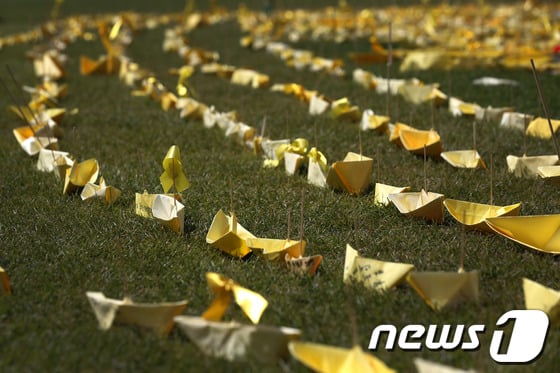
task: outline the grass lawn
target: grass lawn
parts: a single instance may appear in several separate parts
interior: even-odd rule
[[[138,302],[189,300],[185,315],[201,315],[213,299],[205,280],[206,271],[220,272],[266,297],[270,304],[260,323],[301,328],[302,340],[349,348],[356,342],[366,351],[372,329],[378,324],[486,324],[487,332],[481,337],[481,348],[475,352],[379,351],[374,354],[399,372],[413,371],[413,357],[420,357],[466,369],[471,368],[491,372],[552,372],[560,360],[560,330],[551,326],[543,355],[530,366],[497,365],[488,353],[496,319],[506,311],[525,308],[521,280],[524,276],[553,288],[560,289],[559,257],[534,251],[496,235],[467,232],[465,243],[465,269],[480,271],[480,302],[434,313],[407,284],[380,296],[359,285],[345,286],[342,281],[345,245],[349,243],[365,257],[415,264],[417,270],[456,270],[460,261],[461,228],[448,213],[441,225],[405,218],[393,207],[374,207],[372,190],[359,198],[309,185],[303,176],[288,177],[281,169],[262,169],[262,159],[229,139],[218,129],[205,129],[201,122],[180,120],[177,110],[165,112],[150,99],[131,96],[130,91],[116,76],[80,76],[79,55],[95,58],[103,52],[100,42],[77,41],[66,48],[69,94],[60,104],[67,109],[79,108],[79,113],[65,117],[60,147],[79,160],[96,158],[108,183],[122,189],[122,195],[115,205],[82,202],[79,195],[62,195],[62,182],[53,175],[36,171],[36,159],[25,155],[11,133],[21,123],[4,109],[11,103],[3,90],[0,96],[0,264],[8,273],[13,289],[13,296],[0,298],[0,372],[69,371],[302,371],[308,370],[293,358],[281,366],[263,366],[255,362],[231,363],[206,356],[175,329],[166,339],[130,327],[116,327],[102,333],[84,293],[97,290],[114,299],[128,295]],[[233,85],[220,78],[197,73],[190,79],[201,101],[222,111],[237,110],[241,120],[258,128],[265,115],[270,138],[304,137],[313,142],[316,125],[318,147],[331,162],[342,159],[348,151],[358,151],[358,125],[337,121],[327,116],[310,117],[304,104],[287,95]],[[230,179],[233,185],[234,208],[240,223],[258,237],[285,238],[288,209],[292,211],[292,225],[298,227],[302,188],[305,192],[304,238],[308,241],[307,253],[325,257],[315,277],[299,277],[254,256],[244,260],[231,259],[206,243],[205,237],[215,212],[230,208]],[[192,45],[220,53],[220,63],[252,68],[270,75],[272,83],[296,82],[333,98],[345,96],[364,110],[385,111],[385,96],[365,90],[350,80],[293,70],[271,54],[239,48],[240,29],[234,20],[193,31],[188,37]],[[559,189],[538,179],[520,179],[507,172],[506,155],[521,155],[524,141],[521,132],[499,128],[497,122],[481,122],[477,127],[477,149],[488,163],[493,154],[493,202],[502,206],[522,201],[522,215],[560,214]],[[444,93],[486,106],[514,106],[517,111],[542,115],[531,71],[501,69],[434,71],[399,74],[397,63],[392,73],[397,77],[416,77],[428,83],[439,82]],[[187,213],[185,234],[180,237],[156,222],[134,214],[134,192],[160,193],[161,161],[172,144],[178,145],[191,188],[182,193]],[[385,136],[362,132],[363,154],[375,158],[373,182],[412,187],[415,192],[424,186],[423,160],[390,143]],[[427,161],[427,188],[451,198],[488,204],[490,193],[490,171],[457,169],[442,161]],[[154,73],[171,89],[177,82],[167,69],[183,65],[177,54],[161,52],[165,27],[137,33],[127,55]],[[0,37],[28,30],[47,19],[52,1],[8,0],[0,22]],[[127,10],[156,13],[182,11],[184,1],[112,1],[80,2],[64,1],[60,15]],[[446,150],[472,148],[472,120],[453,117],[444,107],[436,112],[436,126]],[[24,58],[30,43],[0,48],[0,62],[10,65],[19,83],[26,85],[38,84],[31,61]],[[304,42],[297,44],[322,56],[344,58],[349,76],[356,66],[348,59],[348,52],[368,50],[367,39],[339,44]],[[430,105],[415,106],[393,97],[393,119],[427,130],[431,125]],[[560,78],[547,73],[540,74],[552,118],[560,119]],[[477,87],[470,82],[485,75],[518,80],[519,87]],[[527,137],[527,155],[554,154],[553,142]],[[276,4],[291,7],[317,4],[311,0],[284,1]],[[226,318],[246,322],[239,309],[227,312]],[[385,77],[385,64],[366,68]],[[352,6],[371,6],[371,2],[351,1]],[[258,8],[262,1],[246,1],[249,7]],[[297,238],[298,228],[292,228],[292,238]],[[2,65],[0,76],[9,80]]]

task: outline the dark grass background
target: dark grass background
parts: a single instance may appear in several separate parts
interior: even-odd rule
[[[99,290],[112,299],[129,295],[140,302],[190,300],[185,314],[200,315],[212,300],[204,276],[207,271],[217,271],[264,295],[270,302],[261,323],[301,328],[303,340],[350,348],[355,340],[366,350],[372,329],[379,324],[487,324],[478,352],[376,352],[391,367],[401,371],[413,371],[412,359],[419,356],[455,366],[488,371],[551,372],[558,366],[560,335],[556,327],[550,330],[544,354],[530,366],[501,366],[492,362],[488,352],[495,321],[505,311],[525,308],[520,278],[527,277],[557,289],[560,283],[558,258],[530,250],[498,236],[469,232],[466,236],[465,269],[480,269],[480,302],[434,313],[408,285],[379,296],[359,286],[343,286],[342,278],[345,244],[349,243],[365,257],[413,263],[418,270],[456,270],[459,264],[461,227],[448,215],[440,226],[402,217],[393,207],[375,208],[372,192],[358,198],[307,185],[304,177],[287,177],[282,170],[262,170],[262,160],[224,136],[219,129],[206,130],[200,122],[180,120],[176,111],[164,112],[149,99],[130,96],[130,90],[115,77],[84,77],[79,75],[79,55],[95,57],[103,51],[98,43],[78,42],[67,47],[69,95],[61,104],[67,108],[79,108],[79,114],[65,117],[60,147],[81,161],[95,156],[107,181],[124,192],[115,206],[82,202],[78,195],[62,196],[62,184],[55,176],[35,171],[35,159],[25,156],[10,131],[21,124],[2,108],[0,112],[0,265],[8,272],[15,294],[0,298],[0,371],[276,371],[280,366],[263,366],[253,362],[231,363],[205,356],[175,330],[167,339],[126,327],[116,327],[101,333],[84,293]],[[191,79],[200,100],[222,111],[237,110],[242,121],[258,127],[265,114],[270,137],[307,137],[313,144],[315,124],[318,130],[317,144],[331,162],[343,158],[347,151],[358,151],[358,126],[322,117],[310,118],[306,106],[289,96],[232,85],[219,78],[197,74]],[[309,253],[325,256],[317,276],[300,278],[255,257],[242,261],[230,259],[205,243],[205,236],[215,212],[230,207],[229,179],[234,185],[234,206],[240,223],[257,236],[284,238],[288,209],[297,223],[302,187],[305,191],[305,235]],[[222,63],[249,67],[270,75],[273,83],[296,82],[334,98],[345,96],[360,107],[385,112],[385,97],[362,89],[350,81],[290,69],[274,56],[239,48],[239,27],[234,21],[194,31],[189,37],[193,45],[220,52]],[[417,77],[427,82],[439,82],[444,92],[484,105],[514,106],[520,111],[541,114],[531,71],[502,69],[435,71],[399,74],[397,64],[392,73],[398,77]],[[487,162],[494,155],[494,204],[523,202],[522,215],[559,213],[558,189],[539,180],[518,179],[507,173],[506,154],[522,155],[523,134],[499,128],[497,123],[485,122],[478,124],[478,149]],[[192,185],[183,195],[187,213],[185,236],[177,236],[157,223],[134,215],[134,192],[160,192],[161,161],[170,145],[179,145],[184,167]],[[423,160],[391,145],[384,136],[363,133],[363,153],[377,159],[372,182],[423,187]],[[428,188],[452,198],[489,203],[489,171],[455,169],[443,162],[427,161]],[[140,65],[152,71],[171,88],[176,82],[166,71],[183,63],[177,54],[161,52],[164,28],[138,33],[127,53]],[[26,30],[46,20],[52,2],[9,0],[1,9],[0,36]],[[62,6],[60,15],[127,10],[147,12],[181,11],[184,1],[114,1],[80,2],[67,0]],[[472,148],[472,121],[453,117],[443,108],[436,112],[436,126],[446,150]],[[24,55],[30,44],[0,49],[1,64],[10,64],[21,84],[32,85],[38,81]],[[303,42],[299,45],[324,56],[345,58],[349,74],[355,66],[347,59],[347,52],[368,50],[367,40],[339,44]],[[431,125],[429,105],[414,107],[393,97],[393,118],[427,130]],[[560,118],[559,78],[543,72],[541,79],[552,117]],[[477,88],[470,81],[486,75],[518,80],[520,87]],[[554,153],[552,142],[527,138],[529,155]],[[276,1],[285,7],[318,6],[318,1]],[[282,368],[295,371],[307,371],[302,365],[291,359]],[[377,65],[367,69],[385,77],[385,66]],[[246,321],[238,309],[225,317]],[[0,105],[4,109],[10,102],[2,91]],[[260,1],[247,1],[253,9],[263,6]],[[357,6],[370,6],[372,2],[349,2]],[[357,320],[357,331],[352,329],[351,317]]]

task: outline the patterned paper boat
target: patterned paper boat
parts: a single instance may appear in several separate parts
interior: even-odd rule
[[[402,187],[397,187],[380,183],[376,183],[375,185],[374,204],[379,205],[388,206],[390,202],[388,195],[395,193],[400,193],[405,192],[410,190],[410,186]]]
[[[285,257],[285,261],[289,271],[301,275],[306,275],[304,274],[314,275],[316,271],[321,263],[323,258],[321,255],[305,256],[305,257],[300,255],[296,256],[289,255],[291,253],[286,253]]]
[[[494,231],[486,223],[487,218],[506,216],[518,216],[520,212],[521,203],[517,203],[512,205],[502,206],[489,205],[451,199],[445,199],[443,203],[445,207],[455,220],[462,224],[468,229],[481,231],[490,233]]]
[[[560,254],[560,214],[548,215],[518,216],[488,218],[486,221],[491,228],[498,233],[503,236],[528,247],[536,250],[554,254]]]
[[[405,149],[414,154],[423,155],[425,150],[427,156],[434,157],[439,157],[443,150],[439,134],[434,130],[428,130],[428,131],[413,129],[401,129],[400,134],[400,139],[402,144]]]
[[[537,173],[539,177],[540,177],[547,182],[557,186],[560,186],[560,165],[555,165],[551,166],[541,166],[537,168]]]
[[[288,347],[292,356],[303,364],[317,372],[326,373],[350,373],[354,372],[369,373],[394,373],[395,371],[389,368],[384,362],[370,354],[363,351],[359,345],[356,345],[350,349],[320,344],[305,342],[294,341],[289,343]]]
[[[558,164],[558,155],[527,156],[517,157],[518,156],[508,155],[506,159],[508,167],[510,173],[512,173],[517,177],[531,178],[538,176],[538,168],[544,166],[552,166]]]
[[[381,292],[385,291],[397,285],[403,281],[408,273],[414,269],[414,265],[404,263],[388,262],[367,258],[361,257],[357,251],[347,243],[344,267],[343,280],[346,284],[354,282],[363,284],[366,288]]]
[[[544,311],[548,316],[551,322],[552,323],[556,324],[560,323],[560,291],[554,290],[534,281],[524,278],[523,279],[523,289],[526,309],[536,309]]]
[[[305,251],[306,242],[297,240],[285,239],[252,238],[247,238],[247,246],[253,250],[256,254],[261,256],[265,259],[271,261],[277,261],[284,262],[286,254],[289,254],[293,257],[297,257]]]
[[[127,298],[121,300],[106,298],[102,292],[87,292],[86,295],[98,321],[101,330],[107,330],[115,323],[134,325],[151,330],[160,335],[165,336],[171,331],[174,325],[173,318],[183,312],[187,305],[187,300],[182,301],[162,303],[136,303]]]
[[[329,170],[327,177],[327,184],[336,190],[345,190],[349,193],[355,195],[359,195],[365,192],[370,185],[373,169],[373,159],[353,152],[348,152],[343,161],[335,162]]]
[[[431,192],[427,192],[422,189],[420,192],[410,192],[389,194],[388,198],[397,208],[401,213],[407,216],[427,219],[427,220],[442,223],[444,216],[443,214],[444,210],[443,205],[444,195],[442,194]]]
[[[479,153],[475,150],[460,150],[456,151],[451,151],[443,152],[439,155],[447,162],[454,167],[459,168],[486,168],[485,162],[484,162]]]
[[[174,320],[178,327],[201,351],[207,355],[232,361],[240,361],[251,359],[264,364],[275,364],[281,359],[285,359],[289,356],[288,345],[290,341],[299,339],[301,331],[293,328],[262,325],[248,325],[235,322],[226,322],[210,321],[200,317],[182,316],[176,316]]]
[[[0,294],[5,294],[10,295],[11,293],[11,288],[7,273],[5,271],[1,266],[0,269]]]
[[[433,310],[437,311],[447,307],[453,306],[464,301],[478,301],[479,287],[479,276],[478,271],[462,272],[447,272],[440,271],[436,272],[412,272],[408,274],[407,280],[420,296]]]
[[[221,210],[219,210],[214,217],[206,238],[206,242],[232,256],[242,258],[251,253],[251,249],[248,246],[246,240],[249,238],[257,238],[238,223],[235,214],[227,215]]]

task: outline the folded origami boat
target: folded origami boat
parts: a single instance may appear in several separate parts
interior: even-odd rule
[[[514,216],[488,218],[486,221],[493,230],[505,237],[528,247],[536,250],[554,254],[560,254],[560,214],[552,215]]]
[[[487,218],[506,216],[516,216],[520,214],[521,203],[504,206],[499,206],[483,204],[451,199],[445,199],[443,203],[445,207],[455,220],[462,224],[468,229],[476,230],[490,233],[494,231],[486,223]]]
[[[444,195],[439,193],[427,192],[422,189],[420,192],[410,192],[389,194],[388,198],[397,208],[401,213],[407,216],[422,218],[432,221],[439,222],[443,222],[443,205]]]

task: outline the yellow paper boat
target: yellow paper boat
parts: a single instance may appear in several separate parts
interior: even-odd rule
[[[184,233],[184,228],[185,212],[184,205],[171,196],[159,194],[154,197],[152,211],[152,216],[161,222],[165,226],[180,234]]]
[[[455,220],[464,225],[468,229],[476,230],[490,233],[494,231],[486,223],[487,218],[506,216],[518,216],[521,208],[521,203],[517,203],[512,205],[502,206],[489,205],[451,199],[445,199],[443,203],[445,207]]]
[[[388,262],[367,258],[361,257],[357,251],[347,244],[346,249],[343,278],[344,283],[348,284],[353,282],[362,283],[366,288],[382,292],[387,290],[397,285],[402,282],[408,273],[414,269],[414,265],[402,263]]]
[[[514,174],[517,178],[518,177],[530,178],[538,176],[538,168],[544,166],[552,166],[557,164],[559,160],[557,155],[528,156],[516,157],[518,156],[508,155],[506,159],[508,166],[509,172]]]
[[[465,301],[473,301],[478,302],[479,286],[479,278],[478,271],[462,272],[447,272],[439,271],[437,272],[412,272],[408,274],[407,280],[425,302],[435,311],[458,304]]]
[[[66,174],[66,170],[72,166],[74,162],[70,157],[69,153],[55,150],[41,149],[39,155],[37,165],[37,169],[44,172],[55,172],[56,176],[60,178],[64,178]]]
[[[283,153],[285,169],[287,175],[292,175],[296,174],[303,165],[305,161],[306,156],[296,153],[287,151]]]
[[[165,336],[171,331],[174,325],[173,318],[183,312],[187,305],[187,301],[170,302],[162,303],[136,303],[126,298],[122,300],[107,298],[100,292],[87,292],[86,295],[97,319],[101,330],[107,330],[115,323],[134,325],[151,330],[160,335]]]
[[[437,85],[426,85],[408,84],[404,84],[399,87],[398,92],[404,100],[413,104],[418,105],[428,102],[433,102],[434,105],[439,106],[446,102],[448,96],[439,90]]]
[[[226,253],[235,257],[242,258],[249,254],[251,251],[247,244],[246,240],[249,238],[257,238],[239,224],[235,215],[229,216],[225,214],[221,209],[215,215],[206,237],[206,242],[214,247],[218,248]]]
[[[388,197],[390,194],[399,193],[405,192],[410,190],[410,186],[402,187],[397,187],[380,183],[376,183],[375,186],[374,202],[376,205],[385,206],[389,205],[390,201]]]
[[[24,126],[13,129],[13,133],[16,139],[22,148],[28,155],[32,156],[37,154],[41,149],[45,148],[54,150],[58,150],[58,140],[56,137],[42,136],[35,136],[33,132],[29,126]],[[41,128],[38,126],[33,126],[34,130]]]
[[[93,60],[84,56],[80,56],[80,71],[81,75],[88,75],[101,74],[108,75],[117,74],[120,69],[120,59],[114,56],[102,56],[97,60]]]
[[[152,212],[154,204],[155,199],[159,194],[149,194],[146,190],[142,193],[135,193],[135,213],[140,216],[148,218],[152,218],[154,217]],[[182,200],[180,194],[164,194],[167,196],[174,198],[179,202]]]
[[[189,97],[184,97],[177,99],[175,107],[180,110],[180,117],[190,119],[190,118],[195,119],[202,119],[204,113],[207,109],[207,106]]]
[[[319,266],[322,261],[323,257],[320,255],[307,256],[305,257],[299,255],[297,256],[291,256],[288,252],[285,256],[285,262],[287,266],[289,271],[301,275],[306,275],[304,274],[314,275]]]
[[[543,139],[551,139],[551,133],[547,118],[538,117],[529,123],[526,130],[526,134],[532,136],[537,137]],[[552,128],[555,134],[560,126],[560,120],[551,120]]]
[[[327,184],[336,190],[345,190],[349,193],[355,195],[359,195],[365,192],[371,183],[373,168],[373,159],[353,152],[348,152],[343,161],[335,162],[329,170],[327,177]]]
[[[389,141],[393,143],[399,147],[403,146],[401,139],[401,132],[405,130],[416,130],[416,129],[403,123],[398,122],[393,125],[389,125],[390,134],[389,137]]]
[[[413,361],[418,373],[477,373],[477,371],[472,369],[466,370],[456,368],[419,358],[414,358]]]
[[[320,115],[324,113],[328,110],[330,106],[330,102],[323,98],[318,95],[314,94],[315,95],[311,95],[309,103],[309,114],[312,115]]]
[[[512,240],[528,247],[536,250],[554,254],[560,254],[560,213],[553,215],[543,215],[523,216],[501,217],[489,218],[486,220],[489,226],[495,231],[501,235]]]
[[[5,271],[1,266],[0,269],[0,293],[6,294],[9,295],[11,294],[11,288],[7,273]]]
[[[235,70],[231,76],[231,83],[239,85],[250,86],[253,88],[256,88],[268,86],[270,82],[269,76],[262,74],[250,69],[245,69],[242,68]]]
[[[88,183],[94,183],[97,179],[99,171],[99,165],[96,159],[89,159],[79,163],[74,162],[71,167],[66,170],[65,181],[64,183],[63,194],[68,194],[78,190],[80,188],[84,187]]]
[[[361,120],[360,127],[362,131],[373,130],[380,133],[387,133],[389,130],[389,126],[390,118],[387,116],[374,115],[376,114],[370,109],[367,109],[363,112]]]
[[[413,129],[400,129],[400,141],[405,149],[414,154],[423,155],[425,150],[427,156],[434,157],[439,157],[443,150],[439,134],[434,130],[428,130],[428,131]]]
[[[232,361],[254,360],[264,364],[271,364],[276,363],[281,359],[285,359],[289,356],[288,345],[290,341],[299,339],[301,331],[293,328],[262,325],[247,325],[234,322],[223,322],[209,321],[199,317],[183,316],[176,316],[174,320],[178,327],[201,351],[207,355]]]
[[[542,178],[544,180],[554,185],[559,186],[560,186],[560,165],[554,165],[552,166],[541,166],[537,168],[537,172],[538,176]]]
[[[103,177],[100,176],[99,185],[92,183],[87,183],[84,187],[81,194],[81,199],[84,200],[97,198],[104,199],[106,203],[110,205],[116,201],[121,194],[121,192],[118,188],[111,186],[107,186],[105,181]]]
[[[44,53],[39,57],[34,59],[33,63],[34,69],[36,76],[44,78],[50,80],[56,80],[60,79],[65,76],[65,72],[63,67],[57,58],[48,53]]]
[[[256,254],[260,255],[270,261],[284,261],[285,255],[289,253],[291,257],[296,257],[305,252],[306,241],[302,241],[287,239],[283,239],[251,238],[247,238],[247,243],[248,247],[254,250]]]
[[[476,150],[460,150],[456,151],[451,151],[443,152],[439,155],[447,162],[454,167],[459,168],[481,168],[485,169],[486,167],[485,163]]]
[[[336,100],[331,103],[331,110],[330,114],[333,118],[341,120],[348,120],[354,122],[359,121],[362,115],[358,107],[359,106],[352,106],[349,101],[346,97]]]
[[[293,341],[288,344],[291,355],[303,364],[317,372],[326,373],[353,373],[357,372],[364,373],[394,373],[395,371],[386,366],[385,363],[372,355],[365,352],[357,345],[350,349],[306,342]]]
[[[427,192],[422,189],[420,192],[411,192],[390,194],[388,198],[397,208],[401,213],[407,216],[421,218],[441,223],[443,220],[443,205],[444,195],[437,193]]]
[[[552,323],[556,324],[560,322],[560,291],[554,290],[529,279],[523,277],[523,290],[525,298],[525,303],[526,309],[535,309],[544,311],[548,316],[551,322]]]
[[[326,158],[322,159],[325,161],[318,161],[309,155],[307,179],[310,184],[323,188],[327,187],[327,174],[328,170],[327,166]]]

